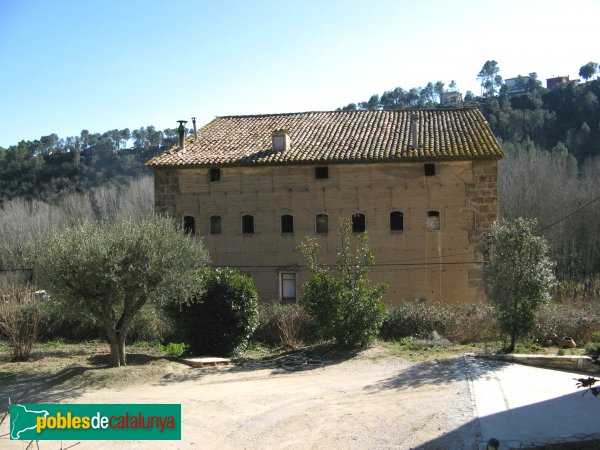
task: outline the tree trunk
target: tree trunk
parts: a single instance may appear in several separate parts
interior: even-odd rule
[[[118,340],[118,357],[120,365],[125,366],[126,366],[125,340],[126,336],[122,333],[119,333]]]
[[[119,348],[119,344],[117,340],[109,338],[110,349],[111,353],[111,358],[112,366],[115,367],[119,367],[120,365]]]
[[[509,347],[508,351],[509,353],[513,353],[515,348],[516,338],[517,334],[516,330],[513,330],[512,329],[510,338],[511,338]]]

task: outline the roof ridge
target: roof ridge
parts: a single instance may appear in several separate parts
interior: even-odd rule
[[[280,116],[287,116],[313,114],[329,114],[333,113],[337,114],[364,113],[391,112],[403,112],[426,111],[446,111],[450,110],[454,111],[467,110],[478,110],[478,106],[464,106],[456,107],[452,106],[442,107],[438,106],[436,107],[404,108],[405,109],[377,109],[355,110],[345,111],[329,110],[317,111],[317,110],[293,112],[277,113],[249,114],[233,115],[215,116],[215,119],[244,118],[254,118]]]

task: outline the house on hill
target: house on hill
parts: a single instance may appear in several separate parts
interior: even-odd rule
[[[368,232],[376,261],[370,275],[373,282],[386,282],[389,288],[384,300],[391,304],[417,298],[439,303],[470,303],[482,301],[484,296],[479,266],[485,249],[485,235],[498,214],[497,163],[503,152],[480,110],[460,109],[321,112],[218,117],[184,140],[181,126],[179,146],[149,159],[146,165],[155,171],[155,211],[180,218],[186,231],[203,236],[214,266],[232,266],[252,276],[262,301],[294,302],[300,297],[302,284],[309,278],[298,246],[308,235],[318,240],[325,262],[335,264],[338,226],[341,218],[351,219],[354,233]]]

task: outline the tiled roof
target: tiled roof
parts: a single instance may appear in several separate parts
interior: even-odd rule
[[[217,117],[198,131],[198,139],[187,137],[185,151],[178,151],[176,147],[152,158],[145,164],[150,167],[237,166],[321,163],[395,162],[433,160],[454,160],[499,159],[505,155],[481,112],[476,109],[434,109],[428,110],[393,110],[337,112],[312,112],[262,115]],[[273,152],[272,135],[275,130],[285,130],[290,137],[291,145],[287,151]],[[412,149],[411,118],[414,114],[418,115],[418,145],[416,149]]]

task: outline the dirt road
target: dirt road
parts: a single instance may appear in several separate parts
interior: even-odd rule
[[[105,448],[128,449],[200,448],[205,449],[246,449],[263,448],[292,449],[323,448],[332,449],[361,448],[415,448],[457,429],[474,418],[462,358],[446,361],[411,364],[399,358],[388,357],[380,359],[359,358],[338,362],[332,361],[312,370],[289,372],[277,368],[231,367],[197,369],[187,368],[163,376],[151,383],[123,385],[115,389],[88,389],[71,394],[66,390],[58,400],[56,393],[46,392],[55,401],[82,403],[182,403],[182,441],[105,442],[85,441],[76,446],[77,450]],[[475,431],[463,426],[460,434],[454,433],[436,441],[436,448],[473,448]],[[43,450],[61,448],[61,442],[43,441],[39,448]],[[2,440],[0,447],[20,449],[26,448],[21,443]],[[0,429],[0,435],[8,431],[6,422]],[[62,442],[63,449],[76,442]]]

